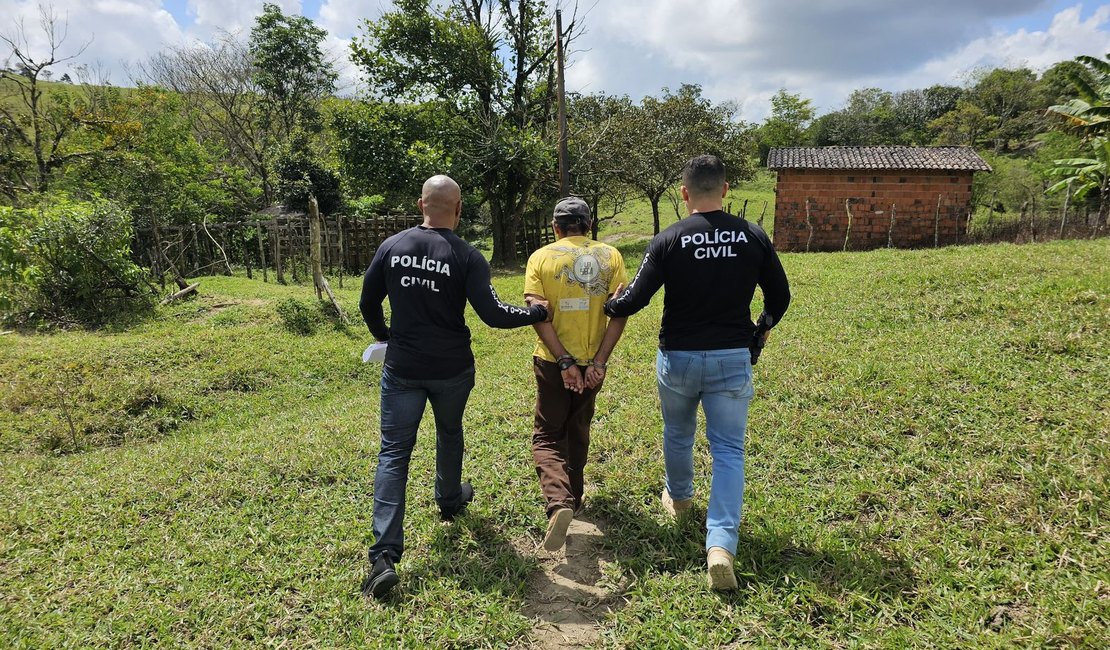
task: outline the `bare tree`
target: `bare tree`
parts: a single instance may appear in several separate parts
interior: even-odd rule
[[[252,58],[246,43],[232,34],[224,33],[213,44],[169,47],[139,66],[141,74],[149,82],[177,93],[183,98],[186,110],[192,119],[196,137],[202,142],[214,140],[224,145],[232,162],[244,168],[260,183],[264,204],[269,205],[275,196],[269,161],[272,138],[264,125],[268,123],[264,96],[256,82]]]
[[[71,161],[100,153],[104,148],[92,150],[82,148],[72,149],[66,146],[73,132],[86,123],[82,112],[75,111],[64,99],[45,97],[41,82],[50,78],[56,66],[79,57],[91,43],[91,39],[68,55],[62,52],[68,33],[68,20],[60,19],[51,8],[39,5],[39,27],[46,43],[44,53],[32,53],[23,20],[17,23],[13,33],[0,33],[0,43],[9,50],[6,60],[15,64],[0,70],[0,158],[9,172],[0,176],[0,191],[14,199],[23,193],[47,191],[52,173]]]

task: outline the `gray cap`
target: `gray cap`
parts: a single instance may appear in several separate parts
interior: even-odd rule
[[[592,214],[589,206],[584,200],[578,197],[571,196],[564,198],[557,203],[554,209],[553,215],[556,220],[561,221],[588,221],[592,219]]]

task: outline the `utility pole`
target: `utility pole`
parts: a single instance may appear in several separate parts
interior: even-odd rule
[[[560,197],[566,197],[570,194],[569,179],[569,158],[567,146],[567,125],[564,78],[564,58],[563,37],[561,17],[561,10],[557,9],[555,13],[556,19],[557,45],[556,49],[557,59],[557,88],[558,122],[558,152]]]

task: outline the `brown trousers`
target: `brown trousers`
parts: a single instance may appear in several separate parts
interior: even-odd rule
[[[595,410],[595,400],[601,385],[578,394],[565,388],[557,364],[534,357],[534,368],[537,384],[537,394],[532,445],[534,459],[549,517],[556,509],[565,507],[576,509],[581,504],[584,485],[583,471],[586,464],[590,438],[590,426]],[[586,367],[579,367],[583,374]]]

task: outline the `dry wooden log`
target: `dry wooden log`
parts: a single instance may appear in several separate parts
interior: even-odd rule
[[[161,305],[169,304],[195,293],[200,283],[194,283],[174,293],[162,300]]]

